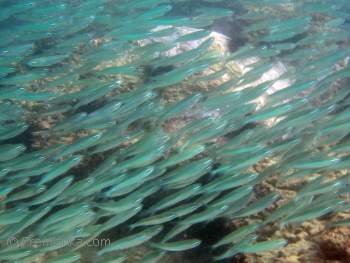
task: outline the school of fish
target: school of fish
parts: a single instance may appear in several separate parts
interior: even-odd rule
[[[51,263],[83,262],[81,249],[92,240],[100,237],[113,236],[109,245],[97,248],[90,262],[132,262],[125,251],[140,246],[147,247],[149,253],[137,262],[161,262],[166,254],[183,252],[202,246],[210,251],[213,262],[229,259],[240,253],[261,253],[286,246],[288,241],[281,239],[257,240],[257,233],[268,224],[291,225],[318,218],[327,214],[349,211],[350,170],[350,92],[348,88],[350,73],[350,9],[347,0],[239,0],[235,1],[223,0],[0,0],[0,262],[35,262],[40,257]],[[237,228],[221,237],[213,244],[206,244],[197,237],[185,235],[189,230],[221,218],[233,221],[259,215],[255,223]],[[262,196],[257,190],[258,186],[273,176],[279,182],[298,180],[303,182],[296,195],[281,206],[274,205],[284,197],[273,191]],[[42,240],[84,240],[79,246],[68,246],[52,243],[47,246],[6,246],[6,240],[30,236]],[[218,21],[239,25],[237,31],[244,40],[235,44],[236,37],[212,30]],[[350,225],[349,220],[330,222],[331,226]],[[220,39],[232,46],[223,50]],[[329,177],[334,172],[341,175]]]

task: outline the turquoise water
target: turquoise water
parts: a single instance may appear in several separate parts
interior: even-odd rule
[[[296,226],[302,222],[349,211],[349,89],[349,28],[350,10],[346,0],[291,1],[265,0],[260,1],[174,0],[3,1],[0,6],[0,260],[6,262],[167,262],[172,256],[189,255],[205,256],[207,262],[229,262],[242,254],[258,254],[288,246],[287,240],[261,235],[266,226]],[[294,183],[293,196],[283,196],[280,189]],[[329,227],[349,224],[349,220],[329,222]],[[227,225],[213,234],[207,226]],[[261,190],[265,183],[272,185],[267,192]]]

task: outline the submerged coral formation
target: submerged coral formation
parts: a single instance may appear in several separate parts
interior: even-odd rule
[[[349,211],[349,93],[348,86],[349,30],[350,10],[346,0],[287,0],[241,0],[237,1],[213,0],[76,0],[72,1],[30,0],[0,1],[0,162],[0,262],[74,262],[83,260],[82,251],[91,245],[88,262],[134,262],[130,249],[143,246],[146,252],[137,262],[161,262],[164,255],[204,247],[210,255],[210,262],[230,259],[241,253],[259,253],[287,246],[286,239],[261,239],[260,233],[269,225],[284,227],[334,213]],[[221,234],[209,242],[201,239],[194,230],[218,219],[234,223],[248,218],[251,222]],[[276,187],[292,180],[298,183],[293,195],[286,197],[275,191],[260,191],[265,182],[272,179]],[[329,226],[349,225],[349,221],[343,220]],[[238,27],[228,30],[219,26]],[[90,245],[97,240],[104,243]]]

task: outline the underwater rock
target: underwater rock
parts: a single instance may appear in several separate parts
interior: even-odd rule
[[[342,262],[350,262],[350,229],[347,227],[341,227],[333,229],[327,231],[321,236],[319,244],[321,252],[325,259],[332,260],[338,260]]]

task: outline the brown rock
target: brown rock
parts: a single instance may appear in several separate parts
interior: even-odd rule
[[[338,228],[332,229],[328,231],[323,235],[321,236],[319,245],[321,250],[322,255],[328,260],[338,260],[342,262],[350,262],[350,227],[340,227]]]

